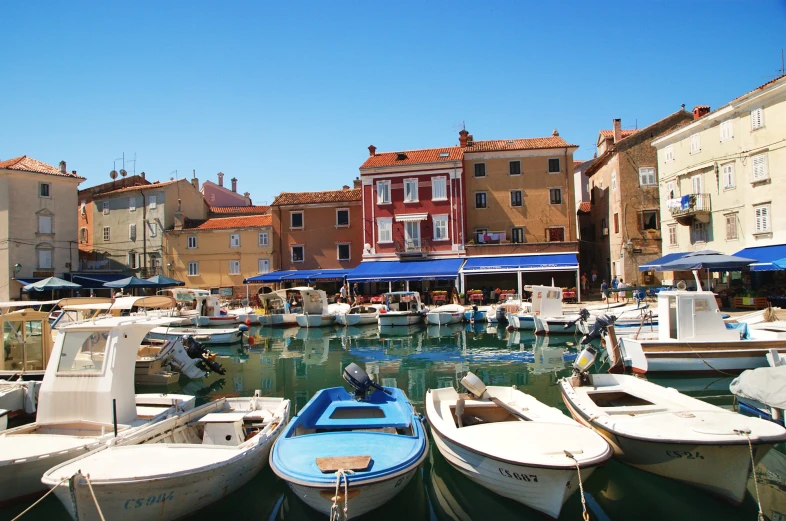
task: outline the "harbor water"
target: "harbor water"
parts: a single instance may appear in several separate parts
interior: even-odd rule
[[[556,382],[569,374],[579,340],[571,336],[536,337],[530,333],[505,330],[484,324],[446,326],[417,326],[381,328],[375,327],[266,329],[252,328],[250,345],[211,347],[226,370],[225,376],[213,374],[201,382],[181,381],[181,385],[165,389],[150,387],[138,388],[139,392],[177,392],[197,395],[202,402],[221,396],[247,396],[260,389],[263,395],[282,396],[291,400],[294,414],[320,389],[343,385],[342,368],[355,361],[384,386],[402,388],[421,413],[427,388],[460,387],[459,381],[469,370],[480,376],[487,385],[515,386],[545,403],[565,411]],[[700,490],[611,461],[583,483],[591,519],[672,521],[705,519],[756,520],[757,510],[753,482],[750,478],[745,502],[737,508]],[[473,483],[448,465],[433,445],[420,473],[391,503],[359,519],[390,520],[542,520],[543,516],[512,500],[505,499]],[[314,520],[326,518],[303,504],[267,467],[256,478],[233,494],[190,518],[196,520]],[[777,446],[756,466],[759,494],[765,515],[774,521],[786,518],[786,452]],[[657,378],[653,381],[727,408],[734,405],[728,389],[732,377],[719,374],[706,377]],[[51,495],[21,518],[32,521],[69,519],[61,504]],[[580,495],[575,493],[565,504],[560,520],[579,520],[583,517]],[[32,501],[0,509],[0,519],[11,519],[30,505]],[[155,512],[140,512],[139,519],[155,519]],[[522,439],[520,443],[538,443],[537,439]]]

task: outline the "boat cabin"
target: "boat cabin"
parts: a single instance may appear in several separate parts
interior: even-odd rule
[[[170,296],[175,299],[177,308],[185,310],[195,310],[203,317],[219,317],[227,315],[222,312],[222,307],[218,295],[213,295],[207,290],[187,288],[180,288],[176,287],[159,291],[161,295]]]
[[[290,312],[311,315],[324,315],[328,313],[328,306],[327,297],[325,291],[312,288],[302,287],[304,288],[294,288],[287,290],[287,293],[297,293],[300,295],[293,295],[295,302],[295,306],[290,300]]]
[[[15,311],[5,312],[0,309],[0,328],[2,328],[3,351],[0,360],[0,379],[16,375],[24,375],[29,372],[42,372],[51,354],[53,346],[52,335],[49,320],[49,313],[31,308],[23,308]]]
[[[658,318],[659,322],[658,335],[660,341],[671,341],[675,340],[684,341],[731,341],[740,340],[740,333],[738,329],[727,328],[712,292],[676,290],[672,291],[661,291],[658,295]]]
[[[402,291],[398,292],[384,293],[385,304],[388,310],[392,312],[412,312],[414,313],[422,311],[422,306],[419,293],[406,291]]]
[[[562,291],[560,287],[546,286],[528,286],[526,290],[531,291],[531,297],[532,313],[549,317],[561,316],[563,314],[562,305]]]

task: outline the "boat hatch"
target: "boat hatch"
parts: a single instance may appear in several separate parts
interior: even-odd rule
[[[622,391],[602,391],[600,392],[588,392],[587,395],[598,407],[619,407],[642,406],[651,406],[656,404]]]
[[[362,408],[352,407],[339,407],[334,410],[330,416],[330,419],[357,419],[380,418],[385,418],[385,413],[380,407],[366,407]]]
[[[521,420],[508,411],[492,402],[486,403],[465,404],[461,415],[461,424],[459,424],[459,417],[456,413],[457,405],[451,405],[450,408],[452,418],[457,427],[465,427],[482,424],[516,421]],[[523,415],[526,415],[526,410],[524,410]]]

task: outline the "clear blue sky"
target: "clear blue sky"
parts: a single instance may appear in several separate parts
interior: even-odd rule
[[[281,191],[326,190],[352,183],[371,143],[383,151],[454,145],[462,121],[477,140],[546,136],[556,127],[565,139],[580,146],[575,158],[592,157],[597,132],[619,116],[625,128],[647,125],[678,109],[681,104],[718,106],[776,76],[781,65],[781,48],[786,47],[786,3],[782,1],[706,1],[553,2],[549,1],[352,2],[348,1],[294,2],[137,1],[133,2],[1,2],[0,160],[25,154],[54,165],[63,159],[88,180],[81,187],[108,181],[114,158],[137,156],[136,171],[145,171],[149,179],[167,180],[176,169],[180,176],[214,180],[218,171],[238,178],[240,191],[250,191],[255,203],[269,202]]]

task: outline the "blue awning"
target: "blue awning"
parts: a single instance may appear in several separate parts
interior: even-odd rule
[[[105,289],[104,284],[108,282],[113,282],[128,277],[128,275],[122,274],[78,274],[72,273],[65,275],[68,280],[70,278],[71,282],[79,284],[84,288],[91,289]]]
[[[244,280],[244,284],[266,282],[268,283],[300,280],[309,281],[341,281],[351,271],[348,269],[315,269],[313,270],[280,270],[251,277]]]
[[[774,245],[770,246],[766,246],[746,248],[734,254],[736,256],[743,257],[756,260],[756,263],[749,265],[750,271],[772,271],[784,269],[786,265],[786,245]]]
[[[647,271],[652,270],[659,271],[660,266],[667,263],[680,259],[689,253],[693,252],[678,252],[676,253],[670,253],[660,258],[650,261],[645,264],[639,266],[639,271]]]
[[[451,259],[419,260],[415,261],[371,261],[363,262],[346,276],[349,282],[389,282],[403,280],[451,280],[456,279],[464,259],[455,258]]]
[[[246,284],[252,283],[269,282],[280,282],[289,275],[290,275],[296,272],[295,270],[278,270],[271,272],[267,273],[258,275],[248,278],[243,281]]]
[[[468,259],[461,271],[466,274],[496,272],[541,271],[574,271],[580,267],[575,253],[561,253],[556,254],[485,257],[473,257]]]

